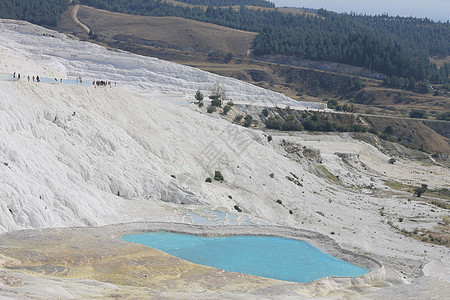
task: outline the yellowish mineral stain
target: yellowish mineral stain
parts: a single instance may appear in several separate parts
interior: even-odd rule
[[[43,231],[39,234],[22,238],[6,236],[2,238],[2,245],[8,245],[0,249],[0,268],[34,274],[49,275],[67,278],[90,279],[122,286],[146,287],[153,291],[177,293],[201,293],[207,291],[230,293],[244,292],[263,289],[269,286],[277,285],[297,287],[301,284],[290,283],[238,273],[226,272],[222,270],[196,264],[177,258],[155,249],[137,244],[128,243],[119,239],[90,233],[89,230],[79,230],[73,231],[61,229],[52,231]]]
[[[96,228],[72,228],[21,231],[0,235],[0,280],[3,276],[5,284],[22,284],[15,273],[51,281],[57,278],[64,280],[81,280],[81,289],[72,288],[68,285],[64,286],[68,293],[77,297],[92,297],[93,292],[101,298],[153,298],[168,297],[172,299],[183,299],[187,296],[195,295],[208,298],[246,296],[285,297],[302,298],[313,296],[351,297],[359,295],[362,290],[369,288],[359,284],[359,290],[338,279],[337,281],[321,280],[306,284],[281,281],[239,273],[227,272],[223,270],[195,264],[172,256],[158,250],[138,244],[126,242],[120,238],[130,228],[137,228],[133,225],[127,229],[119,225]],[[96,280],[97,289],[85,289],[84,279]],[[203,229],[195,228],[201,235]],[[98,286],[106,284],[106,288]]]

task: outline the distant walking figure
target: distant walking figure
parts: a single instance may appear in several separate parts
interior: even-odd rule
[[[16,73],[14,71],[13,75],[13,78],[16,78]]]
[[[39,82],[40,82],[40,80],[39,76],[36,76],[36,81]]]
[[[18,75],[18,79],[20,79],[21,75],[20,77],[20,72]]]
[[[30,76],[28,74],[27,79],[29,83],[30,80]]]
[[[35,81],[35,76],[33,74],[32,79],[34,83]]]

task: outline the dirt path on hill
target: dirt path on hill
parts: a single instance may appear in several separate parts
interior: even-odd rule
[[[85,32],[89,34],[90,30],[89,27],[88,27],[79,20],[77,14],[78,16],[78,10],[79,12],[80,5],[77,4],[73,9],[71,15],[73,22],[82,28]]]

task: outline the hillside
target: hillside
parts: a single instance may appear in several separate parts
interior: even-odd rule
[[[216,74],[236,78],[272,90],[283,93],[293,99],[324,104],[330,99],[335,99],[342,104],[351,105],[356,113],[365,114],[387,115],[400,117],[394,124],[394,130],[399,133],[405,124],[403,120],[413,110],[424,110],[430,118],[434,119],[439,115],[450,110],[449,93],[437,85],[434,93],[423,94],[410,89],[406,90],[387,86],[379,79],[382,75],[366,69],[334,63],[305,60],[282,56],[265,56],[258,59],[248,55],[255,34],[201,22],[171,17],[154,17],[136,16],[109,12],[80,5],[77,16],[80,20],[89,26],[96,34],[97,38],[90,41],[140,54],[159,58],[197,67]],[[398,141],[416,149],[422,149],[435,153],[448,153],[449,144],[445,137],[430,136],[426,127],[416,120],[417,136],[426,136],[426,139],[407,139],[397,135]],[[62,16],[58,29],[75,34],[81,38],[88,38],[87,32],[72,21],[72,10],[78,7],[72,6]],[[355,76],[361,76],[358,81]]]
[[[0,111],[0,233],[0,297],[49,299],[125,297],[212,298],[259,297],[355,297],[375,298],[381,294],[388,298],[399,293],[404,295],[441,298],[448,294],[448,228],[444,198],[431,192],[449,189],[449,170],[428,159],[426,163],[397,156],[395,164],[388,162],[392,157],[369,143],[354,139],[350,134],[310,134],[303,132],[264,131],[232,124],[229,119],[238,114],[260,114],[265,106],[291,106],[301,110],[312,104],[300,103],[285,96],[250,84],[169,62],[119,51],[111,51],[26,22],[1,20]],[[294,233],[301,229],[313,233],[358,255],[368,255],[382,262],[371,278],[343,279],[328,279],[303,285],[246,276],[186,263],[140,246],[125,244],[119,234],[144,230],[156,222],[165,229],[177,230],[184,223],[189,230],[211,230],[217,234],[240,228],[239,232],[265,232],[269,227]],[[199,108],[193,96],[198,89],[208,95],[214,83],[220,84],[235,104],[227,117]],[[409,190],[426,183],[430,191],[421,197],[413,197]],[[220,171],[225,180],[204,181],[209,177],[215,178],[215,171]],[[100,86],[90,84],[95,80],[112,81],[112,85]],[[41,76],[42,82],[27,81],[27,76]],[[13,71],[22,75],[21,80],[12,80]],[[422,268],[426,265],[426,277],[421,277]],[[84,84],[75,82],[80,75]]]
[[[81,4],[123,13],[152,16],[175,16],[258,33],[254,42],[254,53],[258,55],[271,54],[290,55],[305,59],[343,63],[366,68],[392,77],[418,81],[426,85],[425,81],[436,83],[446,83],[448,79],[448,66],[439,69],[429,61],[428,55],[439,56],[448,56],[450,48],[448,41],[450,30],[448,23],[434,22],[427,19],[407,18],[384,16],[374,16],[339,14],[320,9],[315,16],[304,14],[294,14],[274,9],[252,9],[241,5],[238,9],[210,6],[205,10],[201,7],[187,7],[165,2],[135,0],[131,2],[120,0],[107,1],[97,0],[80,0]]]
[[[163,48],[174,49],[184,51],[197,51],[201,53],[208,54],[213,52],[230,53],[241,56],[245,56],[252,46],[251,44],[256,34],[215,25],[181,18],[171,17],[164,17],[150,18],[143,16],[139,16],[127,15],[98,10],[86,7],[81,7],[78,14],[79,19],[84,23],[89,24],[89,28],[103,37],[120,42],[132,43]],[[60,28],[64,30],[70,29],[70,26]]]

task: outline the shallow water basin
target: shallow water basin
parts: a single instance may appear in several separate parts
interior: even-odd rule
[[[127,235],[123,236],[124,241],[137,243],[154,248],[194,263],[222,269],[231,272],[237,272],[286,281],[306,283],[326,276],[347,277],[354,277],[366,274],[369,270],[358,267],[322,252],[304,241],[268,236],[243,236],[209,237],[163,232],[153,232],[141,234]]]

